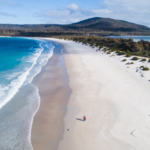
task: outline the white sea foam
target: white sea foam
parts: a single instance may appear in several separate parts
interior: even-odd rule
[[[36,49],[36,53],[34,55],[31,62],[33,62],[31,66],[31,67],[26,70],[20,75],[19,75],[21,73],[15,73],[6,79],[10,79],[17,76],[18,74],[19,76],[16,78],[18,79],[13,80],[10,84],[6,86],[2,86],[1,84],[0,89],[0,95],[1,93],[0,102],[0,109],[9,101],[13,98],[13,96],[17,93],[19,89],[24,83],[27,84],[26,79],[29,82],[31,82],[36,74],[37,74],[41,71],[41,67],[46,64],[49,58],[53,55],[53,52],[54,46],[48,55],[45,59],[41,64],[41,66],[38,66],[34,68],[35,64],[36,66],[37,60],[40,56],[42,52],[45,49],[42,46],[42,41],[40,44],[41,49],[40,47],[40,49]],[[31,75],[30,72],[35,72],[31,74],[33,75]],[[28,77],[29,75],[29,79],[27,79]],[[31,70],[34,69],[34,71]]]
[[[7,77],[5,78],[9,80],[10,80],[17,76],[22,74],[24,72],[21,71],[19,72],[17,72],[12,74]]]
[[[53,53],[53,51],[55,47],[52,47],[52,49],[50,49],[49,54],[43,54],[39,57],[42,57],[40,62],[36,64],[38,65],[34,66],[34,67],[30,72],[30,73],[27,78],[26,82],[27,82],[31,83],[33,79],[37,74],[41,72],[42,67],[47,64],[49,58],[52,57]]]
[[[31,82],[36,75],[40,72],[43,66],[47,64],[49,58],[53,56],[53,51],[55,47],[53,45],[49,50],[49,52],[47,51],[48,49],[44,49],[42,43],[39,44],[41,48],[36,50],[35,54],[34,54],[30,57],[26,57],[21,61],[25,62],[25,64],[22,72],[17,72],[16,73],[17,69],[13,70],[15,73],[11,74],[11,72],[9,73],[10,75],[4,78],[8,80],[8,84],[4,86],[5,85],[0,85],[0,111],[1,109],[0,118],[0,142],[0,149],[19,150],[23,149],[28,150],[33,150],[33,148],[30,140],[31,138],[31,130],[32,126],[33,118],[35,114],[39,108],[40,102],[40,98],[37,87],[34,86]],[[44,45],[44,47],[48,47],[48,45]],[[2,107],[6,104],[7,103],[6,107]]]

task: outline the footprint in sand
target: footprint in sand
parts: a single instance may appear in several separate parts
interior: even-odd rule
[[[137,130],[134,130],[131,132],[131,136],[132,134],[135,138],[136,137],[133,133]]]
[[[141,77],[144,77],[144,74],[142,72]]]

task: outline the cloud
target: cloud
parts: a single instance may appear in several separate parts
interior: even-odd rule
[[[112,18],[123,20],[127,20],[127,21],[136,23],[150,26],[150,22],[148,18],[149,18],[150,14],[150,8],[149,10],[150,5],[150,1],[146,0],[128,0],[104,0],[104,8],[106,8],[110,10],[111,12],[109,15],[109,17],[114,17]]]
[[[77,5],[73,3],[73,4],[68,5],[67,8],[71,10],[75,10],[74,11],[78,9],[79,8],[78,5]]]
[[[44,19],[45,21],[45,23],[50,23],[61,24],[65,24],[77,22],[84,19],[89,17],[89,16],[93,17],[94,15],[93,11],[82,7],[80,7],[75,4],[72,4],[68,5],[65,9],[55,10],[47,10],[43,12],[37,13],[35,13],[35,16],[40,18],[44,18],[42,20]]]
[[[75,4],[71,4],[66,7],[66,8],[59,10],[48,10],[43,12],[37,13],[36,12],[36,16],[40,18],[44,18],[46,24],[47,23],[53,23],[64,24],[71,23],[89,18],[94,17],[98,17],[111,18],[116,19],[123,20],[139,24],[142,24],[150,27],[150,22],[149,18],[150,14],[150,1],[146,0],[121,0],[102,0],[104,1],[99,4],[101,4],[101,8],[99,9],[87,9],[83,7],[79,7],[79,6]]]
[[[2,16],[9,17],[19,17],[17,15],[13,14],[5,13],[0,11],[0,15]]]
[[[0,3],[3,5],[12,6],[10,7],[14,7],[23,6],[21,4],[12,2],[13,1],[0,0]]]

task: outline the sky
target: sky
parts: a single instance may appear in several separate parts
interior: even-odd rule
[[[88,18],[97,17],[110,18],[114,19],[123,20],[143,25],[150,27],[150,0],[27,0],[23,1],[17,0],[0,0],[0,23],[3,24],[68,24],[80,21]]]

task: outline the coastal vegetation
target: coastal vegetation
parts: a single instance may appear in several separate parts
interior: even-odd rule
[[[97,48],[97,50],[103,50],[103,51],[108,53],[109,55],[112,52],[114,52],[119,55],[126,55],[124,56],[128,57],[135,56],[131,59],[135,61],[139,60],[138,56],[140,57],[150,57],[150,42],[142,40],[138,42],[134,42],[134,41],[132,38],[128,39],[116,38],[108,38],[100,36],[89,36],[91,37],[83,36],[59,36],[55,38],[57,38],[70,40],[81,43],[84,45],[89,45],[89,46]],[[143,58],[142,61],[147,61],[145,60],[147,59]]]
[[[144,59],[140,60],[142,61],[146,61],[145,57]]]
[[[149,68],[147,67],[141,66],[140,68],[144,71],[149,71]]]
[[[140,58],[137,57],[133,57],[132,60],[136,61]]]
[[[124,62],[128,60],[124,59],[122,61]]]
[[[133,62],[128,62],[127,65],[135,64]]]

